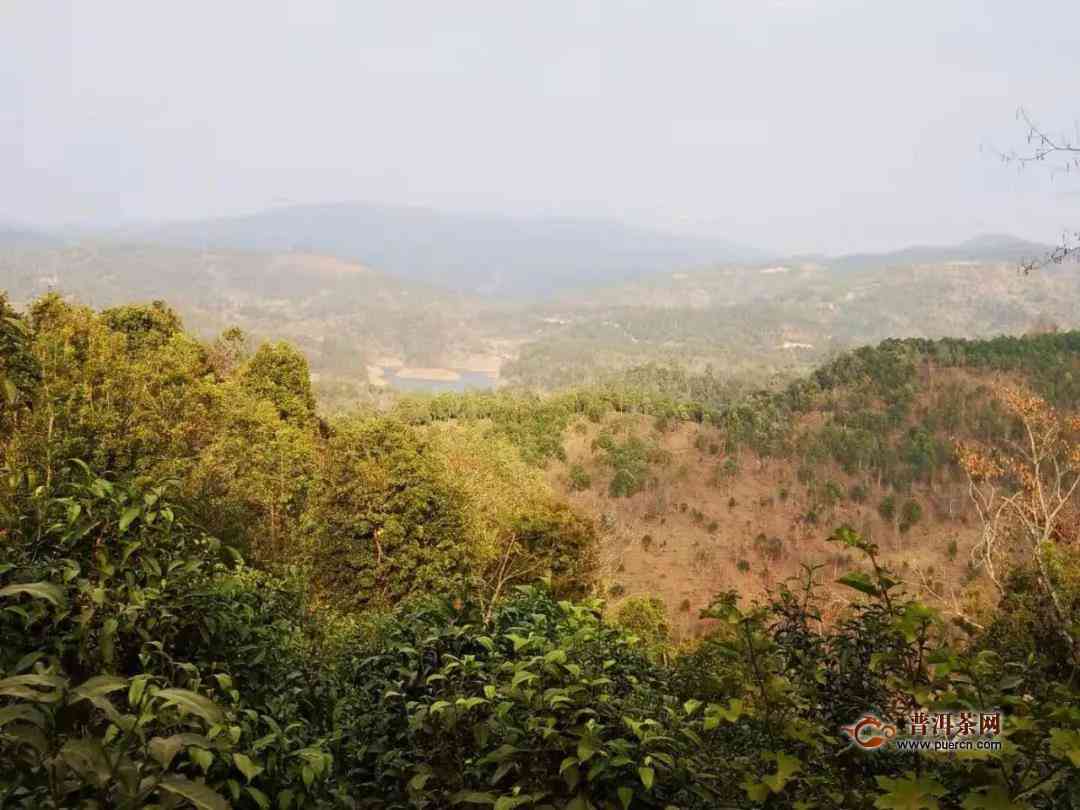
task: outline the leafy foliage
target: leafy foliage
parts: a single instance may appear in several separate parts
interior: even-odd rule
[[[635,808],[1067,808],[1080,802],[1080,696],[1073,657],[1080,593],[1066,503],[1040,518],[1033,497],[1055,469],[1074,484],[1075,430],[1043,397],[972,407],[986,398],[941,388],[942,407],[919,414],[912,382],[931,363],[1033,369],[1032,379],[1062,408],[1073,395],[1067,383],[1050,383],[1073,348],[1067,335],[983,344],[901,342],[839,358],[808,383],[734,402],[712,380],[652,369],[602,387],[541,400],[506,393],[403,400],[391,414],[360,414],[327,423],[316,416],[304,357],[287,346],[265,346],[246,359],[235,335],[211,348],[188,336],[165,305],[119,307],[100,314],[47,295],[20,317],[0,302],[4,400],[0,489],[0,805],[24,808],[450,808],[628,810]],[[650,413],[665,430],[674,419],[706,423],[736,477],[741,449],[827,460],[912,493],[882,498],[882,517],[908,528],[921,519],[917,487],[933,487],[953,462],[938,428],[989,438],[1041,425],[1028,462],[1007,466],[982,444],[960,444],[970,483],[1007,491],[1032,554],[1010,559],[997,611],[954,623],[911,596],[870,539],[844,526],[831,539],[864,562],[838,579],[853,595],[839,609],[823,596],[818,568],[777,587],[765,604],[746,604],[736,592],[718,593],[703,614],[710,630],[696,643],[674,648],[662,605],[627,599],[611,621],[590,594],[596,567],[594,528],[550,491],[536,466],[561,453],[563,429],[576,417],[599,421],[609,412]],[[899,726],[915,711],[1001,710],[1003,746],[997,751],[860,753],[839,732],[868,710]],[[651,467],[668,462],[647,440],[611,428],[594,448],[628,497],[648,485]],[[843,487],[807,466],[806,483],[822,516],[847,495]],[[791,434],[791,415],[825,405],[831,416],[804,436]],[[764,533],[755,544],[768,560],[785,552]]]
[[[33,808],[86,806],[119,807],[172,806],[181,800],[211,810],[233,806],[269,807],[272,798],[292,808],[318,805],[332,762],[297,705],[272,694],[273,671],[299,661],[290,648],[290,631],[267,610],[282,586],[252,579],[218,541],[189,525],[165,485],[150,487],[109,482],[77,462],[69,482],[54,496],[36,490],[22,503],[26,512],[5,534],[6,561],[0,587],[0,632],[5,640],[0,657],[0,762],[6,763],[2,797],[6,806]],[[263,647],[255,659],[243,639],[256,634]],[[244,602],[257,608],[245,615]]]

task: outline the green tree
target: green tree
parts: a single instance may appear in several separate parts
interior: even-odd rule
[[[31,350],[31,333],[27,321],[10,307],[5,295],[0,291],[0,426],[6,432],[18,429],[18,415],[30,406],[41,378],[41,369]]]
[[[134,351],[144,352],[149,349],[158,348],[183,331],[182,322],[178,314],[163,301],[157,300],[148,305],[125,305],[104,310],[100,314],[100,318],[109,329],[126,335],[129,347]]]
[[[241,370],[240,377],[244,386],[257,398],[272,401],[284,419],[301,424],[309,421],[314,417],[316,406],[311,386],[308,364],[305,356],[287,343],[263,343]]]
[[[615,614],[615,623],[619,626],[641,639],[647,652],[654,658],[663,655],[670,636],[670,629],[667,618],[666,607],[663,601],[655,597],[630,597],[621,604]]]
[[[878,506],[878,512],[882,519],[888,522],[892,522],[896,516],[896,500],[895,496],[890,494],[883,497]]]
[[[571,490],[576,492],[588,490],[591,486],[591,477],[583,465],[576,463],[570,466],[568,474],[568,478]]]
[[[906,532],[921,520],[923,512],[921,504],[917,501],[913,499],[907,499],[903,504],[901,508],[899,528],[901,532]]]
[[[247,387],[231,381],[215,390],[215,414],[210,434],[186,480],[187,490],[198,505],[200,518],[217,532],[263,561],[297,559],[303,550],[299,541],[300,519],[306,507],[315,475],[318,442],[310,424],[298,424],[285,418],[275,402],[255,398]]]
[[[462,593],[470,577],[470,520],[465,493],[448,478],[429,445],[415,429],[389,419],[355,419],[336,422],[313,486],[313,495],[306,517],[316,584],[332,603],[343,607],[388,606],[415,592]]]

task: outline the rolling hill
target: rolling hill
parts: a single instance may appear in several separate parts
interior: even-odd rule
[[[204,251],[142,243],[120,243],[84,240],[67,244],[10,243],[0,253],[0,286],[14,301],[23,303],[52,290],[99,308],[136,300],[168,299],[192,331],[207,338],[230,326],[238,326],[257,339],[286,339],[302,347],[320,378],[336,377],[364,384],[368,366],[383,357],[418,366],[467,365],[469,357],[493,352],[476,325],[478,315],[490,305],[472,297],[389,276],[359,264],[323,255],[296,253],[258,253],[230,250]]]
[[[707,368],[757,384],[804,373],[840,351],[892,337],[982,337],[1080,325],[1074,304],[1080,295],[1080,274],[1071,267],[1051,267],[1027,277],[1017,272],[1020,261],[1042,254],[1044,247],[1008,236],[989,235],[951,246],[912,247],[888,253],[717,264],[703,259],[692,267],[693,251],[678,253],[677,244],[712,255],[706,244],[600,224],[472,219],[420,211],[345,205],[277,210],[252,217],[162,226],[142,232],[143,241],[120,241],[116,235],[54,234],[12,228],[0,230],[0,287],[19,302],[53,289],[99,307],[132,300],[168,299],[194,331],[207,336],[236,324],[257,338],[287,339],[304,348],[322,386],[333,380],[348,389],[383,381],[383,371],[404,366],[444,373],[446,369],[488,374],[510,383],[548,390],[602,379],[605,374],[646,362],[671,363],[698,370]],[[592,276],[571,277],[568,267],[601,254],[607,257]],[[449,263],[486,255],[461,269],[450,290],[439,281],[449,277]],[[506,273],[492,275],[496,256],[517,256]],[[349,251],[369,253],[384,263],[342,258]],[[514,296],[542,288],[550,296],[525,301]],[[201,227],[206,237],[200,247],[188,247]],[[551,271],[540,268],[546,257],[560,257]],[[303,243],[301,232],[320,236],[319,244]]]
[[[188,247],[278,252],[293,251],[325,253],[360,262],[401,278],[433,284],[450,289],[500,298],[528,298],[551,295],[567,288],[616,282],[683,267],[762,259],[764,252],[723,241],[674,235],[607,221],[552,218],[517,218],[449,213],[424,209],[355,203],[284,207],[243,216],[164,224],[123,231],[124,238]]]
[[[982,238],[951,247],[915,248],[884,254],[806,258],[668,273],[592,290],[571,293],[537,307],[538,332],[503,371],[508,378],[543,387],[587,382],[606,370],[629,367],[645,360],[752,373],[762,380],[774,373],[800,374],[842,350],[895,337],[982,337],[1080,325],[1075,302],[1080,298],[1080,274],[1074,266],[1052,266],[1026,276],[1018,270],[1021,261],[1044,254],[1045,247],[1007,237]]]

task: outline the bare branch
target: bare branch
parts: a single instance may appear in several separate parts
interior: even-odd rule
[[[995,150],[1002,162],[1022,169],[1034,164],[1039,164],[1050,169],[1053,174],[1080,171],[1080,135],[1073,137],[1067,135],[1053,136],[1034,121],[1023,107],[1017,110],[1016,116],[1026,129],[1026,148],[1022,150],[1013,149],[1007,152]],[[1047,266],[1080,259],[1080,231],[1063,234],[1060,244],[1043,256],[1022,261],[1019,268],[1025,275]]]
[[[1017,112],[1017,118],[1022,121],[1027,131],[1026,139],[1029,149],[1024,152],[1013,151],[1002,156],[1005,161],[1024,165],[1045,162],[1051,158],[1060,158],[1059,165],[1064,165],[1067,172],[1070,168],[1080,168],[1080,146],[1066,136],[1057,138],[1050,135],[1031,118],[1025,109],[1021,107]]]

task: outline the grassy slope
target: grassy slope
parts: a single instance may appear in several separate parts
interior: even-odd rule
[[[584,422],[585,432],[570,430],[566,443],[567,461],[549,464],[548,476],[554,488],[602,527],[602,588],[614,610],[628,596],[659,596],[667,606],[672,626],[681,637],[699,634],[705,626],[696,616],[717,592],[732,587],[752,599],[764,596],[767,589],[798,573],[802,564],[823,564],[825,579],[834,579],[850,569],[852,560],[825,539],[834,526],[847,523],[873,537],[883,547],[883,559],[906,573],[929,601],[941,601],[925,589],[929,584],[940,597],[963,591],[969,553],[979,534],[961,484],[938,485],[934,494],[921,487],[911,493],[923,506],[926,517],[904,535],[878,514],[876,506],[889,490],[871,487],[869,500],[859,505],[847,498],[810,525],[804,518],[813,501],[806,485],[798,483],[797,462],[790,459],[762,460],[750,451],[742,451],[738,474],[728,482],[714,483],[714,472],[725,456],[695,449],[694,440],[699,433],[712,437],[713,429],[687,424],[657,435],[648,417],[621,418],[637,434],[652,436],[673,457],[669,465],[653,466],[654,484],[630,497],[611,498],[607,490],[612,474],[589,447],[601,428]],[[587,491],[574,492],[568,483],[568,469],[577,462],[588,470],[594,483]],[[861,479],[828,464],[818,474],[840,485],[845,492]]]

